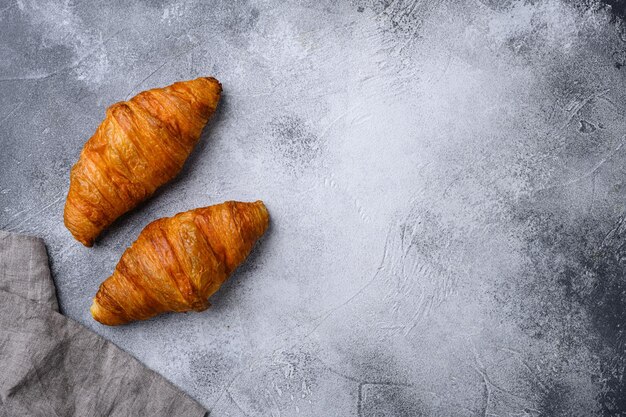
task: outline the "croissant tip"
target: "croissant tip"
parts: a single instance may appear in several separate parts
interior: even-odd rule
[[[99,317],[99,313],[100,307],[96,300],[94,299],[90,308],[90,312],[92,316],[96,321],[100,322]]]
[[[88,248],[89,248],[93,247],[95,239],[90,239],[79,236],[78,236],[71,231],[73,230],[70,230],[70,232],[75,239],[83,245]]]
[[[77,234],[78,232],[73,228],[71,223],[69,219],[70,219],[71,215],[68,209],[69,205],[67,200],[64,208],[63,221],[65,226],[72,236],[79,242],[88,248],[93,246],[95,239],[91,238],[91,239],[83,237]]]
[[[111,326],[116,326],[125,323],[118,318],[111,315],[107,313],[107,310],[103,309],[95,297],[90,308],[90,312],[94,320],[104,325]]]
[[[73,237],[79,242],[86,247],[91,248],[89,247],[93,247],[95,239],[91,238],[87,238],[80,236],[78,236],[73,233],[72,232]]]
[[[217,84],[220,94],[222,91],[222,85],[219,80],[211,76],[208,76],[204,77],[200,77],[212,83]]]
[[[258,208],[260,208],[265,211],[267,211],[267,208],[262,200],[256,200],[256,201],[248,203],[249,204]]]

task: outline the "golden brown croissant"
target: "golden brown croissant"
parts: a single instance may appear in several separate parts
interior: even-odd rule
[[[119,325],[135,320],[144,320],[165,312],[203,311],[210,306],[208,298],[217,291],[239,264],[245,260],[257,240],[263,235],[269,224],[269,215],[262,201],[247,203],[230,201],[221,204],[180,213],[170,218],[161,218],[147,225],[137,239],[123,254],[113,274],[101,284],[91,307],[91,313],[95,320],[107,325]]]
[[[156,189],[176,176],[199,139],[203,128],[217,107],[221,92],[221,84],[213,78],[204,77],[189,81],[178,82],[166,87],[143,91],[128,101],[115,103],[107,109],[105,119],[85,145],[78,161],[72,168],[70,176],[70,185],[64,212],[64,223],[75,238],[86,246],[92,246],[95,238],[118,217],[130,210],[154,193]]]

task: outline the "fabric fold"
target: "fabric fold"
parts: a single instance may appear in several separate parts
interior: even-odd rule
[[[41,304],[57,312],[58,306],[55,288],[49,270],[47,253],[42,239],[35,237],[10,233],[0,230],[0,291],[4,291]]]
[[[113,344],[76,322],[60,314],[43,241],[39,238],[0,232],[0,416],[20,417],[25,416],[77,416],[84,417],[109,416],[120,417],[145,415],[160,416],[202,417],[208,414],[204,408],[165,379]]]

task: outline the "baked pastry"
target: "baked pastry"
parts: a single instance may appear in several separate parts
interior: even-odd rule
[[[64,223],[75,238],[86,246],[92,246],[95,239],[101,232],[120,216],[135,207],[154,193],[156,189],[177,175],[199,139],[204,126],[216,109],[221,93],[221,85],[215,78],[203,77],[194,80],[178,82],[166,87],[144,91],[127,101],[114,104],[107,109],[105,118],[94,134],[85,144],[78,161],[71,169],[69,190],[64,211]]]
[[[216,205],[192,210],[167,218],[158,219],[145,227],[136,240],[123,254],[112,275],[101,284],[90,310],[95,320],[107,325],[118,325],[137,320],[144,320],[165,312],[203,311],[210,306],[208,299],[246,258],[257,241],[267,229],[269,222],[269,214],[262,201],[247,203],[231,201]]]

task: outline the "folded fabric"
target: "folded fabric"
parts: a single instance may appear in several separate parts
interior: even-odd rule
[[[208,414],[204,408],[155,372],[151,371],[130,355],[81,325],[59,313],[53,282],[50,275],[45,247],[41,239],[0,231],[0,417],[43,416],[78,416],[82,417],[103,416],[161,416],[202,417]]]

